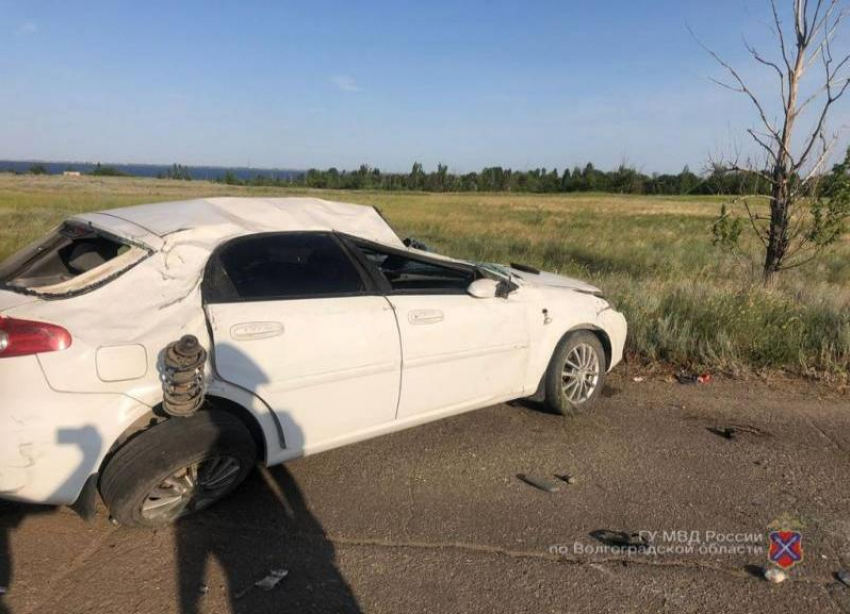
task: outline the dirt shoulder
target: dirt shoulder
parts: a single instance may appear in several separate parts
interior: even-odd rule
[[[833,579],[836,570],[850,567],[850,480],[850,401],[826,388],[807,384],[717,381],[705,386],[687,386],[651,379],[638,383],[624,373],[614,379],[597,413],[568,421],[524,405],[498,406],[312,457],[255,476],[233,498],[201,516],[157,533],[113,527],[102,512],[93,524],[86,524],[69,511],[0,504],[0,578],[10,577],[0,613],[369,611],[374,612],[850,612],[850,590]],[[730,551],[729,546],[764,546],[766,528],[784,514],[803,522],[804,558],[784,584],[772,585],[752,575],[767,559],[763,550]],[[605,548],[600,530],[653,533],[655,553],[634,554]],[[574,475],[577,481],[550,495],[515,478],[520,473],[551,479],[554,474]],[[290,574],[268,593],[251,585],[277,568]],[[691,553],[677,548],[684,533],[695,547]]]

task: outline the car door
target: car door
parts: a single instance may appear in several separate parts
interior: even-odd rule
[[[276,233],[251,235],[233,240],[216,251],[211,260],[203,283],[206,308],[214,340],[214,364],[218,377],[256,393],[275,412],[283,427],[288,455],[328,448],[394,419],[398,402],[401,358],[397,325],[390,303],[372,286],[373,282],[332,233]]]
[[[403,364],[401,392],[397,417],[403,419],[430,413],[449,413],[519,396],[523,393],[523,380],[528,359],[529,336],[525,306],[516,295],[488,298],[473,298],[466,289],[479,275],[473,266],[434,259],[361,241],[351,241],[385,287],[388,298],[395,311],[401,338]]]

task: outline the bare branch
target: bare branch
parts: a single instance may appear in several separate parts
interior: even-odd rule
[[[835,69],[830,68],[833,61],[829,44],[827,40],[823,53],[823,60],[826,76],[825,88],[826,97],[814,129],[792,168],[795,172],[803,167],[815,144],[822,135],[830,108],[844,95],[850,85],[850,77],[833,83],[837,71],[850,61],[850,54],[841,60]],[[838,86],[838,91],[833,90],[833,86]]]
[[[751,128],[747,130],[748,134],[755,140],[757,144],[761,146],[767,153],[771,160],[776,161],[776,154],[773,150],[767,143],[763,141],[759,134]]]
[[[792,69],[790,60],[787,51],[782,25],[775,2],[775,0],[770,0],[774,21],[778,38],[779,39],[781,52],[788,71],[790,73]]]
[[[710,49],[700,40],[689,26],[687,26],[690,33],[701,47],[714,58],[716,62],[726,69],[738,85],[738,87],[733,87],[712,79],[715,82],[729,89],[745,94],[751,101],[756,108],[760,116],[762,122],[770,133],[779,141],[779,136],[778,132],[771,124],[761,103],[746,84],[737,71],[720,57],[717,53]]]
[[[752,46],[751,46],[744,37],[744,46],[756,61],[774,70],[779,78],[780,86],[780,98],[782,102],[783,109],[787,109],[786,100],[786,76],[777,63],[766,59]]]
[[[827,43],[832,40],[837,31],[839,26],[848,13],[847,8],[841,10],[830,27],[826,27],[826,21],[831,13],[832,7],[824,17],[824,21],[814,30],[814,34],[823,27],[825,32],[823,38],[815,48],[805,65],[805,71],[817,60]]]
[[[807,183],[814,177],[819,174],[821,169],[831,155],[838,140],[838,135],[834,135],[828,142],[825,136],[821,133],[820,138],[822,145],[822,150],[815,163],[801,180],[803,183]]]
[[[747,199],[743,199],[743,203],[749,218],[752,230],[765,248],[767,248],[768,236],[769,234],[767,230],[761,229],[757,226],[757,221],[761,219],[759,216],[753,213]]]

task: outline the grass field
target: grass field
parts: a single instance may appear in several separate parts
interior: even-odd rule
[[[734,373],[770,368],[808,375],[847,377],[850,372],[850,241],[846,237],[835,251],[813,265],[785,273],[776,287],[766,292],[749,273],[711,245],[710,226],[721,202],[715,198],[585,195],[441,194],[373,192],[331,192],[238,187],[206,183],[114,178],[73,178],[0,175],[0,260],[70,214],[149,202],[205,196],[309,195],[379,206],[401,236],[414,236],[447,255],[496,262],[521,262],[591,281],[605,290],[606,295],[626,314],[630,324],[630,354],[638,360],[667,363],[688,369],[707,368]]]

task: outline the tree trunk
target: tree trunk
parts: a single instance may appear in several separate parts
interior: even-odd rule
[[[804,63],[806,46],[798,42],[797,55],[794,67],[788,74],[788,91],[785,103],[785,119],[781,134],[777,136],[777,148],[772,176],[770,211],[770,221],[763,273],[764,286],[770,285],[781,268],[788,249],[789,216],[793,203],[789,184],[790,174],[789,169],[791,161],[790,154],[793,130],[798,111],[797,106],[799,83],[805,70]],[[799,0],[795,4],[799,12],[800,5]]]
[[[788,244],[789,202],[787,170],[782,166],[778,165],[774,170],[770,206],[770,224],[763,273],[764,286],[770,285],[779,271],[787,251]]]

